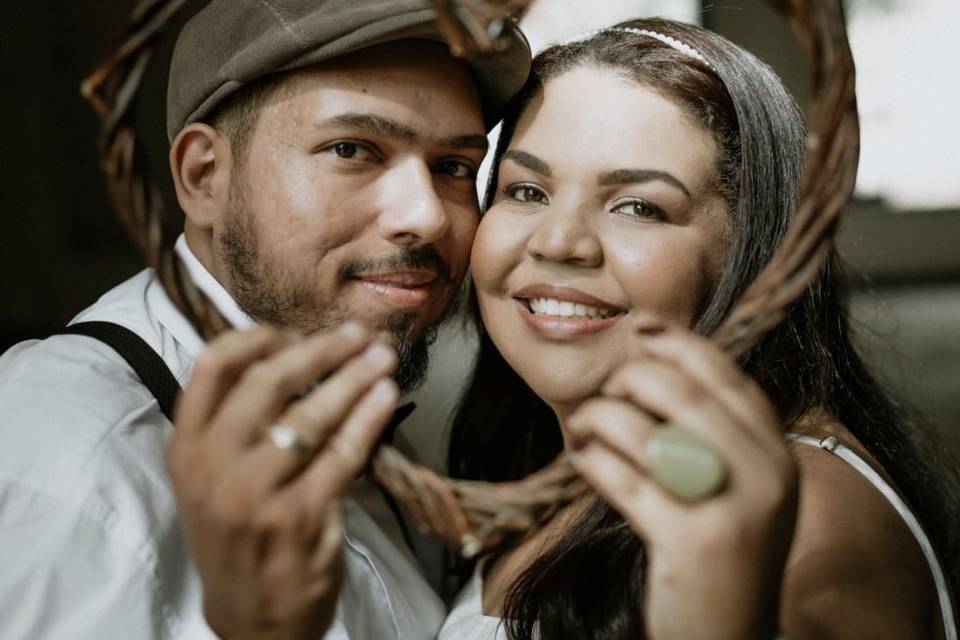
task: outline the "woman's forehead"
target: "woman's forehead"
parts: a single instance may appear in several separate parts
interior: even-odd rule
[[[604,173],[626,168],[642,168],[666,171],[679,176],[686,184],[713,184],[716,170],[717,147],[711,134],[696,123],[679,104],[652,88],[635,82],[616,70],[593,66],[579,66],[547,81],[539,95],[532,99],[517,124],[510,146],[543,158],[553,166],[574,173]]]

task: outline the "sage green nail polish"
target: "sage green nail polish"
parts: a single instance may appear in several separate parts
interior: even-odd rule
[[[719,491],[725,480],[725,466],[718,454],[699,438],[686,429],[672,424],[667,424],[657,429],[656,434],[647,442],[646,455],[649,473],[663,488],[676,497],[684,501],[691,502],[703,499],[712,495]]]

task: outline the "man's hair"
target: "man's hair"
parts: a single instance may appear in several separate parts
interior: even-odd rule
[[[287,78],[286,74],[278,73],[265,76],[246,85],[224,101],[203,121],[216,129],[230,141],[232,155],[235,162],[241,166],[245,163],[253,135],[263,110],[282,87]]]

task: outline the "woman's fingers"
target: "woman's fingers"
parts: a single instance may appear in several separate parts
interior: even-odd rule
[[[611,378],[604,390],[606,394],[628,400],[640,409],[661,421],[673,423],[697,435],[726,459],[762,455],[769,444],[758,440],[749,427],[742,425],[710,391],[702,387],[676,366],[651,359],[629,362],[619,369]]]
[[[674,501],[659,487],[647,477],[630,461],[604,443],[597,441],[589,441],[571,456],[571,462],[584,479],[615,509],[620,513],[635,532],[645,538],[656,532],[649,525],[658,521],[656,516],[675,513],[682,505]]]
[[[649,355],[664,362],[675,366],[702,388],[710,392],[741,424],[758,428],[757,433],[763,437],[782,438],[782,428],[770,430],[769,425],[780,426],[776,411],[759,385],[742,371],[736,362],[712,342],[683,328],[671,327],[665,331],[642,339],[644,347]]]
[[[654,434],[658,424],[650,416],[642,413],[633,406],[621,400],[609,398],[594,398],[584,403],[566,423],[571,446],[575,450],[597,440],[642,470],[646,470],[647,465],[645,452],[648,441]]]

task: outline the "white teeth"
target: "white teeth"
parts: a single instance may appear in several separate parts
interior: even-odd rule
[[[607,310],[585,305],[578,303],[545,298],[529,299],[529,306],[532,312],[538,315],[545,315],[559,317],[580,317],[606,319],[614,314]]]

